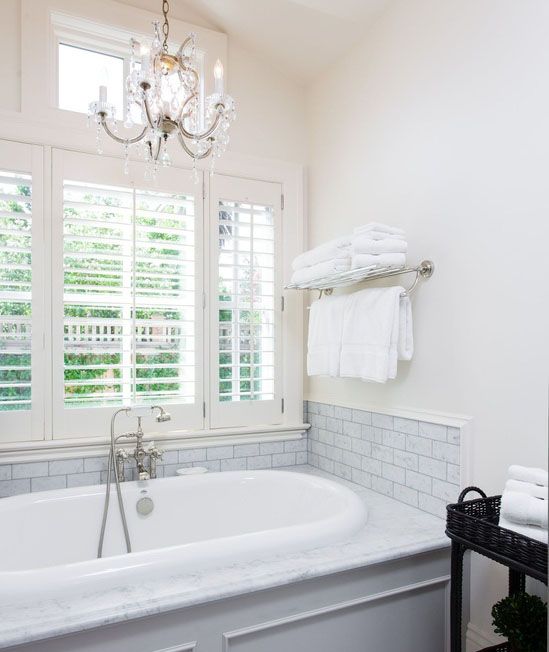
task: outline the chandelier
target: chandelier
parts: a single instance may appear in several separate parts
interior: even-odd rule
[[[115,141],[123,145],[125,153],[124,171],[128,172],[130,147],[135,145],[147,163],[147,175],[155,176],[160,165],[167,166],[171,164],[167,142],[176,137],[181,147],[193,161],[193,173],[198,178],[196,167],[197,161],[211,156],[212,172],[215,158],[222,156],[229,142],[228,129],[236,116],[234,100],[223,91],[223,64],[218,59],[214,68],[214,91],[202,104],[200,92],[201,85],[195,35],[191,33],[184,41],[175,54],[170,54],[168,46],[169,26],[168,16],[169,6],[167,0],[163,0],[162,9],[164,19],[161,34],[159,21],[154,21],[154,38],[150,48],[143,47],[135,38],[130,40],[130,57],[129,72],[126,82],[126,98],[124,128],[131,129],[140,124],[144,125],[137,135],[125,138],[118,135],[116,119],[116,107],[107,101],[107,86],[99,86],[99,100],[91,102],[89,106],[89,118],[94,118],[96,125],[97,151],[102,154],[101,134],[102,130]]]

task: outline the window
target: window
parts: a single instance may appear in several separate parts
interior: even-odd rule
[[[41,147],[0,141],[0,440],[16,441],[38,439],[44,436],[44,322],[44,252],[42,175],[43,163]]]
[[[54,366],[54,389],[57,393],[57,416],[54,434],[60,429],[67,435],[86,436],[117,407],[132,404],[170,404],[172,414],[184,417],[178,428],[202,428],[202,395],[200,367],[202,316],[196,309],[202,289],[196,261],[196,233],[200,234],[201,209],[197,211],[197,188],[189,176],[174,169],[163,169],[154,189],[143,182],[143,165],[135,164],[133,179],[124,178],[119,160],[59,152],[56,158],[60,162],[56,182],[62,184],[62,251],[59,278],[62,288],[56,304],[63,330],[53,335],[63,341]]]
[[[165,404],[173,420],[153,427],[159,434],[199,432],[202,437],[210,430],[245,427],[266,429],[284,423],[297,424],[301,418],[300,355],[288,334],[291,327],[301,336],[300,312],[297,295],[291,295],[290,319],[283,319],[282,293],[283,227],[281,204],[282,184],[217,174],[196,185],[189,170],[164,167],[156,180],[145,180],[143,163],[131,163],[130,174],[125,176],[121,159],[53,149],[51,157],[51,201],[44,209],[42,147],[0,142],[0,443],[43,439],[103,441],[114,409],[128,405]],[[284,410],[283,386],[287,396]]]
[[[98,99],[98,90],[100,85],[107,86],[108,101],[116,107],[116,115],[118,119],[122,119],[123,112],[124,66],[124,59],[66,44],[60,42],[58,50],[58,105],[61,109],[83,113],[87,113],[90,102]]]
[[[32,374],[31,357],[32,309],[32,183],[30,175],[0,170],[0,383],[0,410],[31,410],[31,380]]]
[[[129,403],[194,403],[194,197],[64,181],[64,401],[66,407],[101,406],[119,406]]]
[[[281,296],[280,291],[280,267],[277,263],[277,246],[281,239],[280,208],[281,186],[277,184],[232,178],[216,175],[212,183],[211,227],[213,251],[212,283],[215,283],[212,331],[215,339],[213,356],[215,363],[212,367],[212,424],[229,423],[236,426],[252,423],[277,423],[283,418],[279,383],[281,354],[280,347]]]

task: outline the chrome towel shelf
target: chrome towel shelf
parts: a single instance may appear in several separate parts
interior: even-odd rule
[[[320,290],[320,293],[331,294],[334,288],[350,286],[365,281],[384,278],[402,274],[415,273],[415,278],[411,286],[405,290],[408,295],[415,289],[420,279],[428,279],[434,274],[434,263],[429,260],[425,260],[415,267],[386,267],[372,266],[355,269],[349,271],[341,272],[305,283],[299,284],[287,284],[284,289],[315,290]]]

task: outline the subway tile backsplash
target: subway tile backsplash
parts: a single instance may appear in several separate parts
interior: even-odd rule
[[[458,498],[460,479],[460,429],[439,424],[322,403],[306,401],[304,405],[304,421],[312,425],[307,435],[298,440],[226,445],[166,451],[157,469],[158,478],[172,476],[182,467],[202,466],[211,471],[251,470],[290,467],[305,463],[441,517],[445,517],[445,504]],[[0,464],[0,498],[23,493],[105,483],[107,475],[107,456]]]
[[[456,500],[460,489],[460,429],[435,423],[309,401],[306,405],[306,419],[311,425],[308,435],[308,464],[444,518],[446,504]]]
[[[179,468],[198,466],[206,467],[210,471],[248,470],[278,468],[307,464],[307,439],[305,435],[302,439],[274,442],[215,446],[199,448],[166,451],[157,468],[158,477],[174,476]],[[0,498],[24,493],[105,483],[107,475],[107,456],[95,457],[77,458],[0,465]],[[131,472],[128,464],[126,472],[128,478]]]

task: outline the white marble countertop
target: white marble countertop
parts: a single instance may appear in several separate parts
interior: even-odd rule
[[[350,487],[365,501],[368,511],[368,520],[365,528],[355,536],[339,543],[301,553],[288,554],[194,572],[179,572],[161,582],[136,583],[105,592],[89,593],[83,592],[79,600],[45,600],[15,604],[11,607],[3,607],[0,622],[0,648],[21,644],[141,617],[260,590],[284,585],[333,573],[401,558],[449,546],[444,521],[419,510],[311,467],[302,466],[289,469],[326,477]]]

